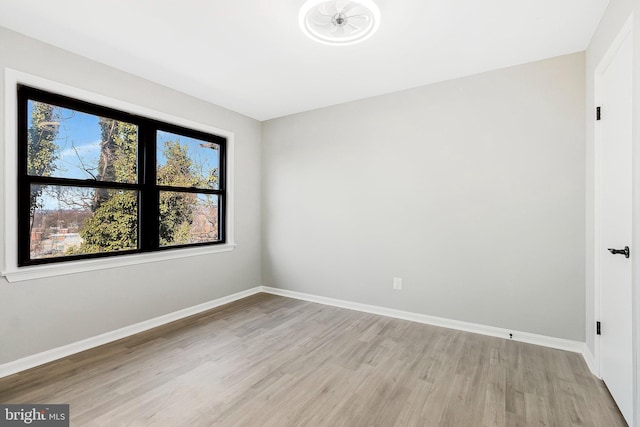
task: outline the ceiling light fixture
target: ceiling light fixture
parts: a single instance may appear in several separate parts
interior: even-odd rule
[[[303,32],[309,37],[318,42],[331,45],[350,45],[366,40],[376,32],[380,24],[380,12],[373,0],[307,0],[302,6],[299,13],[299,24]]]

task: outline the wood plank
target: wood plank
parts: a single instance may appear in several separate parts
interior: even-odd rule
[[[211,426],[494,426],[626,426],[604,384],[590,374],[581,356],[568,352],[264,294],[260,294],[0,380],[0,403],[70,403],[72,426],[164,426],[168,425]]]

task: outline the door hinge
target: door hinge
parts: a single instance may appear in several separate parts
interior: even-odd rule
[[[597,335],[601,335],[601,323],[602,322],[598,321],[596,323],[596,333]]]
[[[596,120],[601,120],[601,108],[599,105],[596,109]]]

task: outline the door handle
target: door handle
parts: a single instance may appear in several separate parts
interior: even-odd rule
[[[623,249],[617,249],[609,248],[608,251],[612,254],[622,254],[626,257],[624,258],[629,258],[630,256],[630,250],[628,246],[624,246],[626,247]]]

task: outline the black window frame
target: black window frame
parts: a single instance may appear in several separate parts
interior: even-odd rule
[[[205,132],[76,99],[63,95],[19,84],[17,88],[18,200],[18,267],[127,255],[196,247],[226,244],[226,209],[227,199],[226,184],[227,137]],[[56,177],[34,176],[28,174],[28,101],[41,102],[90,114],[130,123],[138,126],[137,183],[126,183]],[[30,227],[30,195],[32,184],[74,186],[92,188],[105,188],[138,191],[138,248],[128,250],[32,259],[30,255],[31,242]],[[217,144],[219,148],[219,160],[218,189],[213,189],[159,185],[156,181],[156,131],[164,131]],[[218,195],[218,241],[164,246],[160,246],[159,237],[159,196],[161,191],[173,191],[200,194]]]

